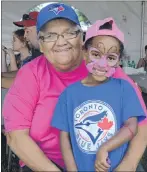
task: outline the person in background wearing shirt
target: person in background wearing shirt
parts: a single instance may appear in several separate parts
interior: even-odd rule
[[[36,49],[37,52],[38,50],[38,56],[41,55],[39,49],[40,51],[39,43],[37,37],[36,25],[37,17],[39,13],[40,12],[34,11],[32,12],[31,12],[28,14],[23,14],[22,19],[24,20],[20,21],[13,22],[13,24],[19,27],[24,27],[25,33],[25,35],[24,36],[30,45],[30,47],[34,49],[34,53]]]
[[[24,14],[22,18],[24,20],[15,22],[12,23],[19,27],[24,27],[25,33],[24,32],[24,37],[28,43],[30,48],[31,54],[28,58],[23,61],[23,64],[25,64],[29,62],[42,54],[39,49],[39,45],[37,37],[36,26],[37,17],[39,12],[33,11],[35,12],[31,12],[28,14]],[[17,69],[12,72],[2,72],[1,75],[2,79],[2,83],[1,87],[4,88],[10,88],[10,87],[14,81],[18,71]],[[11,51],[10,53],[12,54]]]
[[[138,63],[137,68],[139,68],[143,67],[146,72],[147,72],[147,44],[145,47],[145,57],[140,59]],[[143,92],[142,91],[142,95],[145,102],[147,108],[147,93]]]
[[[145,57],[140,59],[138,63],[137,68],[139,68],[143,67],[146,72],[147,70],[147,44],[145,47]]]
[[[30,170],[36,171],[61,171],[64,167],[64,163],[60,148],[59,133],[60,135],[60,131],[50,126],[54,110],[59,97],[66,87],[75,82],[84,79],[88,74],[88,73],[83,56],[82,48],[83,42],[83,35],[78,18],[74,10],[70,6],[60,3],[48,5],[41,10],[38,16],[36,28],[40,46],[40,50],[43,54],[24,66],[20,69],[16,78],[5,99],[3,109],[3,113],[5,125],[5,129],[7,133],[7,142],[12,150],[24,163],[22,164],[24,172]],[[119,169],[123,171],[127,169],[136,170],[138,164],[146,146],[147,138],[145,139],[146,125],[139,126],[139,131],[135,138],[132,140],[129,148],[127,154],[121,164],[119,164]],[[115,78],[120,78],[122,77],[128,80],[128,78],[121,69],[118,68],[115,73]],[[144,109],[146,110],[140,93],[134,83],[131,84],[136,87],[137,93]],[[140,146],[136,151],[136,145],[140,145]]]
[[[12,44],[13,49],[9,48],[10,49],[5,48],[4,50],[6,54],[10,57],[10,64],[9,68],[11,68],[8,70],[12,71],[16,71],[17,70],[27,62],[30,57],[31,53],[30,55],[30,48],[24,37],[24,29],[21,29],[14,31],[13,35],[13,39]],[[17,55],[17,59],[16,56],[14,53],[14,52],[18,52],[21,54]]]
[[[8,68],[7,70],[7,63],[8,63],[6,58],[7,58],[6,50],[7,48],[6,47],[2,45],[1,50],[2,50],[1,57],[1,65],[2,69],[1,67],[1,72],[7,72]]]
[[[99,20],[95,23],[87,30],[84,51],[85,49],[85,59],[89,73],[87,77],[82,80],[77,82],[66,88],[59,98],[59,100],[56,106],[52,122],[52,126],[60,130],[60,139],[61,149],[67,172],[68,171],[95,171],[99,172],[104,171],[114,171],[117,166],[119,165],[127,150],[129,141],[137,134],[137,121],[143,120],[145,116],[145,113],[138,99],[135,91],[131,85],[126,80],[111,78],[115,70],[119,63],[124,47],[124,34],[120,31],[112,18],[107,18],[103,20]],[[134,109],[129,107],[130,102]]]

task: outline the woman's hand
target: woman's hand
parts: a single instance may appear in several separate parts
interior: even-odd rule
[[[8,69],[7,68],[6,55],[7,55],[6,50],[7,48],[6,47],[2,45],[2,49],[1,58],[1,67],[2,67],[1,71],[3,72],[7,72]]]
[[[16,58],[14,52],[10,47],[9,49],[5,49],[6,54],[10,57],[10,71],[14,71],[18,70]]]
[[[15,58],[14,52],[10,47],[9,49],[5,49],[5,51],[8,55],[12,57],[13,55]]]
[[[7,133],[7,142],[10,147],[10,148],[28,167],[34,171],[46,172],[53,171],[60,171],[60,169],[51,161],[48,158],[36,143],[30,136],[29,133],[29,129],[24,129],[20,130],[17,130]]]
[[[15,57],[14,51],[10,48],[7,49],[6,47],[2,45],[2,50],[11,57]]]
[[[5,53],[7,49],[6,47],[2,45],[2,49]]]

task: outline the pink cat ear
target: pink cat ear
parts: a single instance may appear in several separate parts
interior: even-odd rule
[[[111,20],[108,22],[112,25],[113,24],[113,20]]]

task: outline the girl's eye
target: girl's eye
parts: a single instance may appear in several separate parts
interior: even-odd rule
[[[117,59],[117,57],[110,55],[109,54],[108,59],[112,61]]]
[[[108,57],[109,60],[114,60],[114,58],[112,57]]]
[[[92,56],[98,58],[100,57],[100,54],[96,52],[91,52]]]
[[[91,54],[94,56],[98,56],[99,55],[95,53]]]

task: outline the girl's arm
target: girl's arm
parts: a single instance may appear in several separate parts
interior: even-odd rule
[[[67,132],[61,131],[60,135],[60,139],[61,149],[62,153],[66,168],[67,171],[72,171],[76,172],[78,171],[76,165],[72,151],[71,145],[70,142],[69,134]]]

